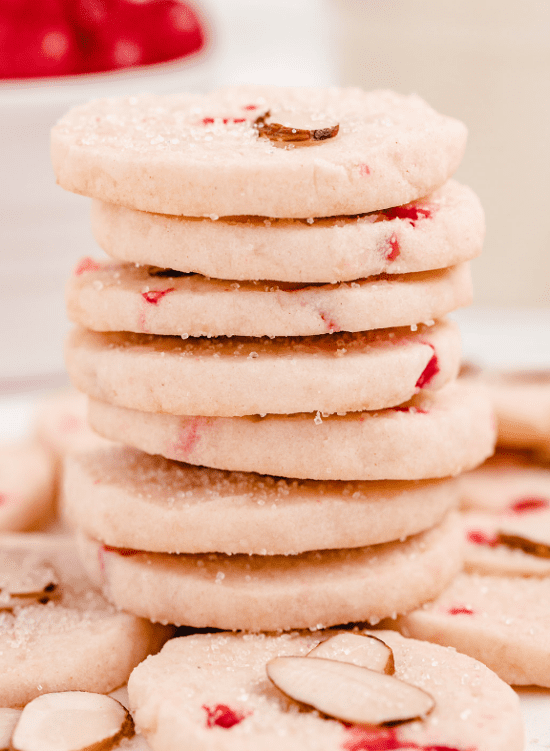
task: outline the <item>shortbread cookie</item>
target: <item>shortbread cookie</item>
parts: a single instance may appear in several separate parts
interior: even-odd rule
[[[94,582],[117,607],[155,621],[187,626],[257,631],[318,627],[356,621],[375,623],[382,618],[409,611],[440,593],[462,567],[462,540],[456,519],[452,515],[437,526],[405,540],[373,546],[338,550],[312,551],[293,556],[198,554],[171,555],[116,548],[104,545],[81,534],[79,538],[79,549],[84,566]]]
[[[244,336],[248,337],[305,336],[347,331],[354,332],[416,324],[437,319],[457,308],[470,304],[472,296],[471,274],[468,264],[435,271],[404,275],[382,276],[336,285],[305,285],[250,282],[226,282],[154,267],[113,262],[100,264],[88,258],[81,261],[70,281],[67,292],[68,316],[76,323],[96,331],[125,331],[186,337]]]
[[[349,413],[345,416],[333,415],[327,418],[311,414],[234,418],[185,417],[127,409],[90,399],[90,422],[96,430],[111,439],[125,442],[146,452],[189,463],[226,469],[289,477],[330,480],[424,479],[458,474],[479,464],[493,452],[495,436],[494,421],[489,398],[483,389],[454,382],[438,392],[422,392],[406,405],[378,412]]]
[[[466,127],[458,121],[438,114],[416,95],[403,96],[387,91],[365,92],[359,89],[310,89],[245,86],[222,89],[202,97],[185,94],[166,96],[147,95],[117,99],[101,99],[72,109],[52,130],[52,159],[58,183],[68,190],[134,209],[185,216],[217,216],[252,215],[301,218],[360,213],[400,205],[425,196],[443,184],[457,168],[465,149]],[[267,137],[270,123],[280,123],[295,129],[314,128],[311,140],[282,142]]]
[[[211,552],[261,554],[295,554],[310,550],[343,548],[377,544],[410,536],[438,523],[450,508],[456,505],[458,489],[455,479],[408,482],[334,482],[292,481],[263,475],[227,472],[173,462],[126,447],[71,456],[66,463],[64,494],[65,512],[73,526],[111,546],[160,552],[181,553]]]
[[[337,751],[369,751],[403,749],[417,749],[421,751],[453,751],[479,749],[485,751],[522,751],[523,731],[517,695],[492,672],[471,658],[433,644],[406,639],[391,631],[354,631],[353,635],[371,634],[391,648],[395,665],[394,677],[421,688],[433,698],[435,705],[431,712],[421,719],[391,727],[346,724],[303,707],[283,695],[267,678],[266,663],[280,656],[306,656],[318,645],[341,633],[351,636],[350,632],[328,631],[274,635],[202,634],[172,639],[157,656],[148,659],[133,672],[128,685],[130,704],[137,727],[147,738],[154,751],[179,751],[187,747],[202,751],[218,748],[228,751]],[[327,682],[327,697],[345,690],[343,683]],[[365,665],[364,661],[354,658],[354,665]],[[340,654],[335,660],[352,661]]]
[[[0,444],[0,532],[21,531],[32,529],[47,521],[53,513],[55,496],[55,468],[51,455],[38,442],[26,442],[14,444]]]
[[[550,468],[535,464],[529,455],[516,451],[500,449],[481,466],[460,476],[458,480],[460,488],[461,506],[464,510],[491,512],[509,511],[519,513],[533,509],[550,507]]]
[[[455,378],[460,364],[460,336],[456,322],[444,319],[431,326],[420,325],[415,332],[407,328],[297,338],[199,338],[183,342],[181,338],[116,332],[102,333],[76,328],[69,336],[66,347],[66,364],[73,384],[91,397],[127,408],[178,415],[231,416],[309,412],[331,413],[381,409],[401,404],[422,389],[436,390]]]
[[[465,567],[467,571],[493,575],[514,576],[550,576],[550,501],[539,498],[529,498],[518,502],[509,509],[500,513],[479,513],[471,512],[463,513],[461,520],[463,525],[466,544],[465,555]]]
[[[87,399],[85,395],[72,388],[67,388],[50,393],[39,401],[34,418],[34,433],[37,440],[51,452],[57,460],[62,460],[65,455],[69,453],[110,446],[110,442],[100,436],[89,427],[87,421]]]
[[[548,616],[548,604],[550,597],[550,578],[488,576],[461,574],[436,600],[397,620],[398,629],[406,635],[452,647],[481,661],[509,683],[516,685],[534,685],[550,687],[550,630]]]
[[[148,654],[157,650],[171,633],[169,629],[128,614],[117,612],[91,585],[79,563],[72,538],[63,536],[27,535],[4,535],[0,537],[0,701],[3,706],[21,706],[39,694],[53,691],[82,690],[104,693],[112,690],[126,681],[131,670]]]
[[[550,370],[543,371],[528,371],[506,372],[484,375],[483,378],[489,386],[494,404],[498,423],[498,444],[506,447],[534,449],[550,452]]]
[[[484,234],[484,216],[479,200],[470,189],[450,180],[434,194],[404,206],[359,216],[298,220],[243,217],[194,219],[141,212],[98,201],[92,203],[92,228],[99,245],[113,258],[190,272],[196,272],[220,279],[242,280],[261,279],[295,282],[329,282],[354,280],[384,273],[397,274],[445,268],[475,258],[481,251]]]

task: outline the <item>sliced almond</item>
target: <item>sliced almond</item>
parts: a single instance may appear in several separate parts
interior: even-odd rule
[[[343,632],[324,641],[308,653],[307,657],[315,657],[349,663],[368,668],[377,672],[393,675],[395,669],[393,652],[390,647],[375,636],[355,634],[350,632]]]
[[[56,573],[51,564],[25,549],[14,549],[0,553],[0,602],[3,607],[8,607],[12,604],[20,604],[20,598],[27,598],[41,601],[51,599],[59,583]]]
[[[435,707],[434,699],[422,689],[391,676],[349,663],[307,656],[303,657],[277,657],[266,665],[268,678],[289,698],[315,709],[324,714],[342,721],[357,724],[377,725],[404,722],[423,717]]]
[[[512,548],[520,549],[529,554],[539,557],[546,558],[550,558],[550,540],[545,540],[546,535],[543,534],[539,535],[526,534],[514,529],[502,529],[497,531],[497,539],[498,543]]]
[[[13,734],[11,743],[13,751],[109,751],[117,746],[121,739],[134,735],[134,724],[127,710],[117,701],[108,696],[85,692],[70,691],[41,695],[25,706]]]
[[[269,110],[254,120],[253,125],[258,131],[260,137],[266,137],[275,142],[308,142],[328,140],[335,137],[339,131],[339,124],[319,129],[309,129],[297,128],[290,126],[285,126],[279,123],[267,123],[266,119],[271,115]]]
[[[9,751],[12,734],[21,714],[21,710],[10,708],[0,708],[0,751]]]

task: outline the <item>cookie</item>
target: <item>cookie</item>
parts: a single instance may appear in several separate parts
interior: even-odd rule
[[[482,749],[486,751],[522,751],[523,733],[517,695],[492,672],[471,658],[433,644],[407,639],[389,630],[343,632],[328,630],[323,632],[273,635],[204,634],[181,637],[170,641],[157,656],[148,659],[133,672],[128,685],[130,703],[137,728],[145,735],[154,751],[177,751],[186,746],[201,751],[222,748],[228,751],[349,751],[369,751],[399,749],[417,749],[425,751],[457,751],[461,749]],[[435,705],[431,712],[421,719],[391,727],[346,724],[303,707],[283,695],[267,678],[266,664],[278,656],[305,656],[318,645],[342,633],[348,636],[373,635],[391,648],[395,665],[394,677],[420,687],[434,699]],[[337,694],[346,689],[345,683],[329,682],[326,686],[327,694]],[[351,661],[350,657],[339,655],[333,659]],[[354,664],[366,664],[356,657]]]
[[[248,216],[216,219],[195,219],[142,212],[99,201],[92,202],[92,230],[100,246],[113,258],[188,272],[196,272],[219,279],[241,280],[262,279],[292,282],[326,283],[355,280],[384,273],[399,274],[446,268],[476,257],[481,251],[484,234],[484,216],[479,200],[470,189],[450,180],[430,196],[407,205],[375,213],[305,220],[269,219]]]
[[[405,405],[379,412],[348,413],[344,416],[333,415],[326,418],[318,414],[233,418],[184,417],[133,410],[90,399],[89,416],[92,426],[104,436],[138,448],[150,454],[157,454],[180,461],[231,470],[256,472],[287,477],[326,480],[416,480],[454,475],[479,464],[493,452],[495,434],[493,414],[487,394],[483,389],[454,382],[438,392],[422,392]]]
[[[481,661],[507,682],[514,685],[533,685],[550,687],[550,663],[548,613],[548,604],[550,596],[550,578],[503,577],[461,574],[436,600],[398,619],[397,626],[405,635],[452,647]]]
[[[465,552],[465,570],[469,572],[500,576],[550,576],[550,503],[538,505],[536,498],[523,502],[518,511],[498,514],[467,512],[462,515],[462,520],[466,545]]]
[[[291,481],[264,475],[226,472],[174,462],[126,447],[121,447],[70,457],[65,465],[64,510],[72,525],[110,546],[160,552],[181,553],[211,552],[261,554],[295,554],[310,550],[365,546],[403,538],[419,532],[439,523],[450,508],[456,505],[458,488],[455,480],[384,482],[340,482]]]
[[[110,442],[100,436],[89,427],[87,420],[87,399],[85,395],[71,388],[51,392],[38,401],[34,417],[34,434],[37,440],[52,453],[56,460],[61,461],[66,454],[75,452],[110,446]]]
[[[58,183],[67,190],[135,209],[183,216],[217,216],[252,215],[298,218],[362,213],[406,203],[425,196],[443,184],[457,168],[465,148],[466,128],[459,121],[438,114],[417,96],[403,96],[387,91],[365,92],[359,89],[308,89],[245,86],[224,88],[205,96],[182,94],[167,96],[150,95],[98,100],[75,108],[65,115],[52,130],[52,160]],[[316,129],[309,140],[284,142],[267,137],[270,123],[281,123],[295,129]],[[339,128],[332,138],[319,138],[335,125]]]
[[[147,266],[113,262],[100,264],[88,258],[79,263],[67,289],[67,311],[72,321],[94,331],[122,331],[189,337],[243,336],[247,337],[306,336],[346,331],[353,332],[418,324],[436,319],[455,309],[470,304],[472,295],[471,274],[468,264],[435,271],[404,275],[382,276],[336,285],[307,285],[242,282],[228,282]]]
[[[53,535],[12,535],[0,536],[0,576],[2,580],[0,619],[0,701],[3,706],[21,706],[40,694],[55,691],[81,690],[106,693],[125,682],[132,669],[151,652],[157,651],[172,631],[125,613],[117,612],[90,584],[78,560],[72,538]]]
[[[53,513],[55,497],[55,470],[52,458],[46,450],[36,442],[29,441],[24,443],[0,444],[0,532],[24,531],[37,527],[46,522]]]
[[[403,403],[422,389],[439,389],[457,375],[460,362],[460,339],[457,324],[444,319],[431,326],[420,325],[415,332],[408,328],[297,338],[201,338],[185,341],[180,338],[116,332],[100,333],[77,328],[70,333],[66,346],[66,365],[73,384],[91,397],[123,407],[175,415],[234,416],[262,414],[287,414],[318,411],[328,413],[381,409]]]
[[[550,506],[550,469],[534,463],[529,455],[516,451],[500,449],[480,467],[463,474],[458,479],[460,490],[460,505],[465,510],[490,512],[511,511],[519,512],[533,508]]]
[[[352,549],[312,551],[293,556],[201,554],[169,555],[108,547],[81,534],[78,539],[81,558],[91,579],[117,607],[154,621],[199,627],[256,631],[285,630],[296,628],[314,628],[355,621],[375,622],[401,612],[406,612],[433,598],[451,581],[462,565],[461,537],[455,518],[448,518],[435,527],[405,540]]]
[[[490,388],[498,423],[498,445],[511,448],[539,450],[547,454],[550,450],[550,369],[541,371],[519,371],[484,374],[483,378]]]

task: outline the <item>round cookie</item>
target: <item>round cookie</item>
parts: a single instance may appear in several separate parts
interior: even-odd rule
[[[548,604],[550,596],[550,578],[501,577],[461,574],[437,599],[398,619],[397,626],[405,635],[452,647],[481,661],[507,682],[514,685],[533,685],[550,687],[550,631],[548,619]]]
[[[500,449],[481,466],[460,476],[458,480],[461,498],[461,507],[465,510],[473,510],[491,512],[527,509],[531,507],[550,507],[550,468],[535,464],[527,454],[516,451]]]
[[[400,612],[407,612],[439,594],[458,572],[462,564],[462,542],[456,519],[452,516],[433,528],[405,540],[360,548],[314,551],[294,556],[227,555],[214,553],[174,555],[113,548],[79,534],[79,549],[84,566],[94,582],[116,606],[154,621],[199,627],[257,631],[286,630],[296,628],[314,628],[355,621],[375,622]]]
[[[407,205],[365,215],[303,220],[269,219],[248,216],[217,219],[178,217],[138,211],[99,201],[92,202],[92,230],[99,245],[113,258],[188,272],[196,272],[219,279],[241,280],[260,279],[293,282],[325,283],[354,280],[381,274],[399,274],[446,268],[474,258],[481,252],[485,228],[483,211],[478,198],[470,189],[451,180],[431,195]]]
[[[48,451],[35,441],[15,444],[0,444],[0,532],[22,531],[34,528],[47,521],[54,511],[55,489],[55,472],[54,463]]]
[[[400,205],[427,195],[448,180],[463,156],[467,129],[459,121],[438,114],[416,95],[403,96],[387,91],[365,92],[359,89],[310,89],[243,86],[224,88],[205,96],[182,94],[167,96],[149,95],[95,101],[75,108],[65,115],[52,130],[52,160],[58,183],[68,190],[134,209],[186,216],[228,216],[248,214],[278,217],[320,217],[359,213]],[[257,118],[297,128],[321,129],[339,125],[336,138],[281,144],[261,135]]]
[[[535,449],[547,454],[550,450],[550,369],[541,371],[520,371],[483,374],[482,378],[488,384],[494,404],[498,426],[498,444],[505,447],[520,449]]]
[[[87,417],[87,399],[85,395],[72,388],[68,388],[52,392],[38,402],[34,418],[34,433],[37,440],[53,454],[56,460],[60,461],[69,453],[110,446],[110,442],[100,436],[88,426]]]
[[[542,554],[537,554],[524,549],[531,542],[535,545],[548,535],[545,530],[550,530],[550,512],[548,505],[536,508],[534,498],[532,508],[524,507],[520,511],[496,514],[468,512],[461,515],[466,545],[464,566],[467,572],[499,576],[534,576],[545,577],[550,576],[550,550],[543,549]],[[513,544],[505,544],[506,539]]]
[[[112,690],[126,681],[132,669],[151,652],[157,651],[172,631],[128,614],[117,612],[90,584],[78,560],[72,538],[54,535],[11,535],[0,536],[0,577],[2,581],[0,624],[0,699],[2,706],[21,706],[40,694],[54,691],[81,690],[104,693]]]
[[[352,332],[417,324],[437,319],[454,309],[470,304],[472,296],[471,274],[468,263],[436,271],[386,277],[382,276],[336,285],[299,285],[250,282],[226,282],[154,267],[112,262],[100,264],[88,258],[82,260],[70,280],[67,291],[67,306],[69,319],[93,331],[120,331],[189,337],[244,336],[248,337],[307,336],[346,331]]]
[[[460,363],[460,336],[456,322],[444,319],[431,326],[421,325],[414,332],[408,328],[297,338],[201,338],[185,341],[180,338],[116,332],[102,333],[76,328],[70,333],[66,346],[66,364],[73,384],[91,397],[127,408],[175,415],[234,416],[262,414],[287,414],[319,411],[327,414],[379,409],[401,404],[422,389],[438,389],[456,377]]]
[[[332,631],[275,635],[204,634],[181,637],[170,641],[157,656],[148,659],[133,672],[128,687],[130,704],[137,727],[146,737],[154,751],[179,751],[186,746],[201,751],[220,749],[227,751],[364,751],[415,749],[422,751],[454,751],[472,749],[487,751],[522,751],[523,733],[518,698],[514,691],[483,665],[465,656],[433,644],[405,639],[395,632],[354,630],[353,634],[371,634],[391,648],[395,664],[395,677],[422,688],[435,699],[435,708],[422,719],[392,727],[345,724],[294,704],[273,687],[266,675],[266,663],[279,656],[305,656],[319,644],[342,632]],[[338,688],[329,684],[326,692],[337,692]]]
[[[174,462],[126,447],[119,447],[67,458],[65,471],[64,510],[72,525],[110,546],[160,552],[179,553],[213,552],[259,554],[295,554],[310,550],[360,547],[404,538],[435,525],[457,501],[457,485],[454,479],[408,482],[335,482],[293,481],[263,475],[226,472]]]
[[[379,412],[350,413],[345,416],[333,415],[327,418],[311,414],[239,418],[187,417],[141,412],[90,399],[89,415],[92,426],[103,435],[136,447],[146,452],[189,463],[239,471],[248,471],[287,477],[329,480],[409,480],[454,475],[478,465],[493,452],[495,436],[494,420],[488,396],[484,389],[462,383],[453,383],[438,392],[421,392],[409,404]]]

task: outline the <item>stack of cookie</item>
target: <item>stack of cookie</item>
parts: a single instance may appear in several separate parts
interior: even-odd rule
[[[82,260],[69,284],[69,315],[78,325],[68,340],[67,363],[73,383],[90,397],[90,423],[101,435],[125,445],[70,458],[65,489],[67,514],[81,533],[81,553],[88,571],[116,605],[154,620],[200,627],[254,630],[314,628],[352,621],[374,621],[408,611],[439,594],[461,566],[460,532],[447,513],[458,495],[451,477],[482,462],[493,450],[494,430],[488,399],[472,385],[455,382],[461,354],[457,329],[444,315],[471,300],[468,260],[481,250],[484,217],[473,192],[449,179],[463,154],[466,131],[460,123],[437,114],[418,98],[355,90],[309,90],[246,87],[221,90],[209,96],[142,97],[94,102],[69,112],[53,130],[53,163],[60,185],[93,198],[93,228],[110,261]]]

